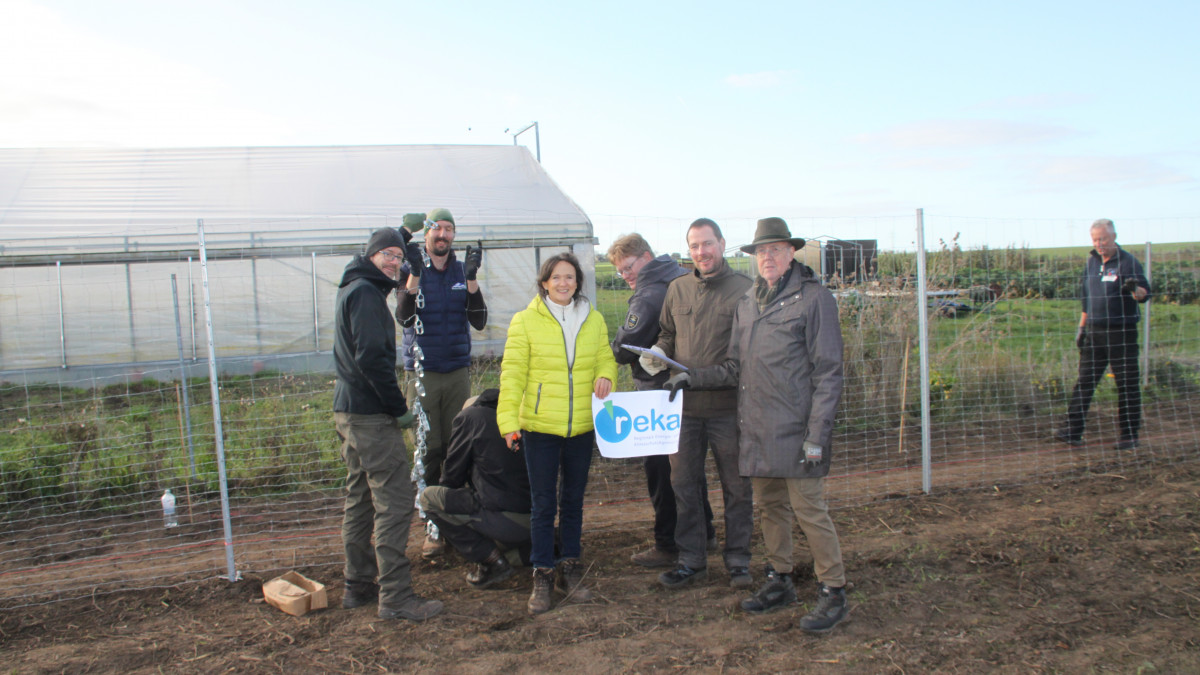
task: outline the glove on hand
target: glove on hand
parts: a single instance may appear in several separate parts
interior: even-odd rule
[[[664,389],[670,391],[669,401],[673,402],[677,393],[682,389],[690,388],[690,375],[685,372],[680,372],[670,377],[663,386]]]
[[[408,264],[410,274],[415,277],[419,278],[424,269],[423,254],[423,241],[415,241],[407,244],[405,248],[405,257]]]
[[[667,364],[659,359],[654,357],[649,354],[642,354],[639,358],[639,364],[645,372],[652,376],[668,369]],[[662,349],[655,345],[650,348],[650,351],[660,355],[666,356]]]
[[[396,423],[399,428],[409,428],[414,425],[416,417],[415,408],[408,408],[407,412],[396,418]]]
[[[404,215],[402,219],[402,229],[406,230],[410,233],[415,233],[422,230],[425,224],[425,214],[419,213],[410,213]]]
[[[1075,341],[1075,343],[1078,349],[1083,349],[1087,345],[1088,339],[1086,330],[1084,326],[1078,326]]]
[[[823,458],[823,447],[810,441],[805,441],[802,446],[804,453],[803,463],[806,468],[811,470],[817,467],[821,462]]]
[[[1138,284],[1136,278],[1130,277],[1125,280],[1122,287],[1124,291],[1130,294],[1134,294],[1138,288]]]
[[[465,272],[465,278],[468,280],[476,280],[478,271],[481,266],[482,258],[482,251],[481,242],[477,242],[477,247],[468,246],[466,250],[464,266]]]

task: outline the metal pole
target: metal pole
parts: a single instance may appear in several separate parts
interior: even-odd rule
[[[921,404],[922,474],[923,491],[927,494],[931,492],[931,441],[929,356],[929,341],[926,257],[924,233],[923,209],[917,209],[917,241],[918,287],[916,294],[918,304],[920,360]]]
[[[61,274],[61,261],[56,261],[56,267],[58,288],[60,335],[61,361],[61,366],[64,370],[68,367],[67,362],[65,336],[65,328],[64,307],[63,292]]]
[[[211,396],[212,400],[215,450],[218,464],[218,473],[227,568],[227,580],[232,582],[240,579],[234,564],[234,557],[229,499],[220,408],[219,390],[213,332],[211,301],[206,260],[206,250],[202,218],[198,223],[199,250],[205,311]]]
[[[536,158],[539,163],[541,163],[540,146],[540,132],[538,122],[534,121],[533,125],[535,132],[535,138]]]
[[[1148,300],[1144,305],[1143,330],[1143,342],[1141,372],[1141,386],[1143,390],[1148,387],[1149,373],[1150,340],[1151,332],[1150,322],[1151,314],[1151,304]],[[1151,258],[1152,250],[1152,242],[1145,242],[1145,260],[1144,271],[1148,284],[1151,284],[1152,264]]]
[[[124,264],[127,289],[127,304],[131,352],[130,356],[132,361],[137,361],[136,348],[136,336],[132,295],[132,289],[130,263]],[[125,236],[125,251],[129,252],[129,238]]]
[[[177,281],[175,273],[170,275],[173,300],[174,313],[177,341],[177,348],[180,370],[180,387],[182,394],[182,403],[184,415],[190,469],[193,481],[197,478],[194,456],[194,448],[190,415],[190,405],[188,389],[188,380],[184,357],[182,337],[182,329],[179,310],[179,299],[177,289]]]
[[[314,351],[320,351],[319,324],[318,298],[317,277],[317,265],[315,251],[312,254],[312,286],[313,308],[314,332]]]
[[[192,361],[197,360],[196,326],[196,313],[194,291],[194,286],[192,278],[192,259],[189,255],[187,259],[188,281],[189,311],[189,322],[191,341]]]

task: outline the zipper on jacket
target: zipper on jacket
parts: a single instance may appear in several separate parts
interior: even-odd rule
[[[539,383],[535,403],[534,414],[537,414],[540,405],[540,401],[542,390],[543,383]]]

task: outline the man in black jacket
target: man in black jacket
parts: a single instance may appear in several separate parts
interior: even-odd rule
[[[649,243],[639,234],[633,233],[616,238],[606,254],[619,275],[634,292],[628,300],[628,310],[624,321],[615,334],[612,347],[616,362],[630,365],[636,391],[660,390],[670,374],[664,371],[652,375],[640,365],[638,353],[622,348],[625,344],[646,348],[654,345],[660,332],[659,316],[668,285],[675,279],[688,273],[667,254],[655,257]],[[643,465],[649,496],[654,512],[654,547],[631,555],[631,562],[646,567],[674,566],[679,551],[675,538],[677,519],[676,496],[671,483],[671,464],[669,455],[652,455],[644,458]],[[712,510],[705,490],[703,502],[707,537],[710,549],[716,546]]]
[[[1137,333],[1136,326],[1141,314],[1137,305],[1150,299],[1149,285],[1140,263],[1130,254],[1117,245],[1115,227],[1110,219],[1099,219],[1091,225],[1091,234],[1094,250],[1090,252],[1083,276],[1081,289],[1082,311],[1076,334],[1076,345],[1080,351],[1079,376],[1069,404],[1066,426],[1055,434],[1057,439],[1073,446],[1081,445],[1086,417],[1094,391],[1107,368],[1111,367],[1118,391],[1118,450],[1137,449],[1141,418]]]
[[[396,280],[410,232],[385,227],[371,234],[364,255],[358,255],[347,265],[336,297],[334,357],[337,380],[334,393],[335,422],[347,471],[342,535],[345,552],[343,607],[350,609],[377,602],[380,618],[401,618],[420,621],[442,612],[443,602],[420,598],[412,590],[410,564],[405,554],[414,501],[404,440],[398,419],[406,414],[407,406],[396,379],[396,329],[386,298],[399,285]]]
[[[454,419],[440,486],[428,486],[420,495],[421,506],[438,527],[443,537],[476,567],[466,575],[468,583],[477,588],[486,588],[511,576],[514,570],[501,548],[516,550],[523,562],[527,562],[530,548],[530,525],[531,495],[523,451],[509,449],[497,426],[496,412],[499,390],[492,388],[471,399]]]

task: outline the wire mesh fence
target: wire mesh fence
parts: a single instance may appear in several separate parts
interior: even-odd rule
[[[34,289],[0,302],[0,332],[11,354],[0,353],[0,581],[0,607],[13,607],[129,588],[146,588],[228,576],[227,555],[231,550],[236,574],[341,563],[340,524],[344,470],[332,421],[331,308],[345,253],[329,253],[212,267],[213,301],[239,328],[215,326],[222,442],[217,444],[199,278],[187,259],[101,273],[98,266],[40,268],[36,273],[0,267],[9,282]],[[1144,422],[1140,449],[1117,451],[1116,393],[1110,377],[1097,391],[1083,445],[1074,448],[1054,441],[1079,364],[1073,340],[1080,313],[1079,284],[1087,249],[1042,252],[1015,246],[995,250],[956,236],[928,247],[926,289],[917,287],[918,255],[894,246],[914,229],[911,218],[857,224],[888,234],[861,270],[809,258],[838,297],[845,348],[845,386],[837,423],[828,496],[834,508],[940,490],[1002,486],[1200,459],[1200,284],[1200,244],[1126,246],[1148,267],[1155,299],[1143,308],[1142,370]],[[471,369],[472,392],[497,385],[503,329],[511,314],[500,300],[527,302],[533,293],[531,256],[488,254],[480,280],[494,312]],[[589,479],[585,528],[646,527],[651,517],[639,461],[596,459]],[[594,265],[595,302],[612,330],[624,316],[629,291],[609,264]],[[846,223],[794,219],[793,231],[830,231]],[[168,488],[175,497],[178,525],[166,528],[161,498]],[[102,342],[90,364],[71,350],[93,338]],[[750,238],[740,223],[725,232],[731,249]],[[233,333],[264,336],[247,349],[230,346]],[[751,275],[752,258],[730,255],[729,264]],[[682,239],[686,221],[653,225]],[[814,237],[809,247],[822,256],[832,238]],[[227,491],[222,494],[218,451],[222,449]],[[920,312],[928,311],[928,334],[921,340]],[[120,333],[135,337],[136,344],[115,344]],[[626,370],[617,389],[633,389]],[[920,368],[922,348],[927,351],[928,373]],[[32,364],[39,353],[53,364]]]

